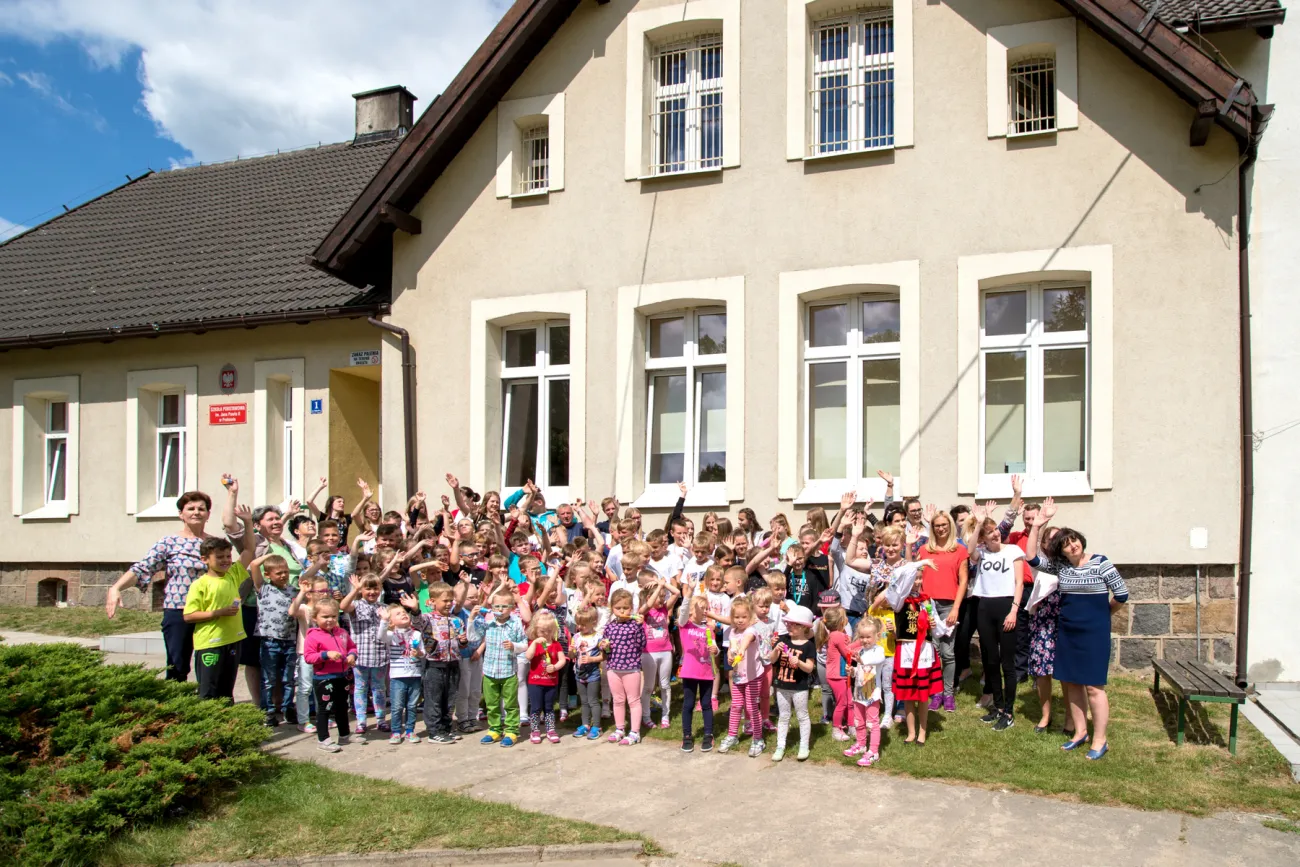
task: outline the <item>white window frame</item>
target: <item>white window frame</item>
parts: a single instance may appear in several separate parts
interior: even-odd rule
[[[255,361],[253,380],[254,392],[253,423],[254,455],[254,479],[252,503],[284,505],[294,498],[303,499],[306,474],[305,421],[306,412],[305,361],[302,357]],[[272,459],[278,460],[273,470]]]
[[[43,507],[66,508],[67,496],[67,486],[68,416],[69,406],[67,400],[51,399],[46,401],[45,424],[43,430],[44,448],[42,453],[44,473],[43,494]],[[64,420],[61,430],[54,430],[54,409],[56,405],[63,406]],[[54,479],[62,469],[64,482],[62,496],[55,497],[53,493]],[[62,444],[62,452],[56,451],[51,461],[51,445]]]
[[[1012,138],[1049,134],[1057,132],[1056,89],[1056,68],[1054,52],[1039,51],[1027,54],[1019,59],[1009,59],[1007,75],[1008,103],[1008,116],[1007,137]],[[1017,94],[1028,91],[1035,91],[1034,105],[1030,107],[1036,111],[1041,93],[1051,92],[1051,111],[1043,114],[1032,113],[1020,118],[1017,108]]]
[[[1070,17],[992,28],[986,33],[987,138],[1015,138],[1027,135],[1041,135],[1077,129],[1079,125],[1078,92],[1077,29],[1075,17]],[[1054,57],[1055,111],[1055,127],[1051,130],[1007,134],[1014,129],[1009,88],[1010,71],[1015,63],[1029,57]]]
[[[892,45],[888,52],[868,54],[866,34],[871,27],[887,22],[893,30],[893,11],[890,5],[876,5],[817,19],[810,27],[810,80],[808,84],[808,157],[831,156],[879,150],[892,150],[894,146],[894,87],[895,51]],[[844,91],[845,138],[838,141],[822,141],[821,108],[819,78],[831,75],[843,75],[848,82],[833,89]],[[865,115],[866,96],[870,88],[884,85],[869,80],[875,73],[888,72],[888,135],[869,136]],[[845,28],[849,55],[843,59],[823,60],[818,56],[822,30]]]
[[[981,294],[980,354],[980,449],[981,487],[989,487],[1009,478],[1012,473],[987,473],[985,460],[987,411],[985,390],[987,359],[990,354],[1026,353],[1025,462],[1024,475],[1046,483],[1070,487],[1087,486],[1088,447],[1089,377],[1085,372],[1084,428],[1083,437],[1085,469],[1078,472],[1045,473],[1043,469],[1045,407],[1043,398],[1045,381],[1044,352],[1055,349],[1084,349],[1086,370],[1090,343],[1088,330],[1068,332],[1045,332],[1043,313],[1043,293],[1045,289],[1068,289],[1081,288],[1089,295],[1087,283],[1079,281],[1043,281],[991,288]],[[987,336],[983,319],[984,302],[989,296],[1026,292],[1026,327],[1024,334]]]
[[[180,477],[180,492],[197,489],[198,367],[127,371],[126,427],[126,489],[125,493],[126,513],[139,520],[177,518],[176,497],[162,497],[160,446],[164,429],[162,422],[162,396],[169,394],[181,394],[181,424],[170,429],[181,434],[181,454],[183,458]]]
[[[544,117],[520,128],[521,144],[521,155],[515,189],[515,195],[537,194],[549,192],[549,125]]]
[[[184,390],[169,390],[158,394],[158,425],[156,429],[156,453],[154,465],[157,469],[156,486],[156,498],[158,502],[179,497],[185,490],[186,475],[184,465],[186,430],[186,405]],[[178,490],[172,494],[165,493],[168,453],[165,442],[174,435],[178,441],[177,455],[182,465],[177,468]],[[177,401],[177,422],[169,425],[164,422],[166,402],[168,397],[175,397]]]
[[[80,414],[79,377],[74,375],[33,379],[17,379],[13,381],[12,426],[12,472],[11,481],[12,513],[24,520],[64,520],[79,512],[79,434]],[[64,498],[50,501],[50,468],[47,458],[49,444],[61,440],[66,443],[63,454]],[[67,403],[66,432],[50,431],[51,403]]]
[[[913,147],[914,141],[914,97],[913,0],[787,0],[786,86],[787,90],[786,128],[786,155],[788,160],[821,160],[869,152]],[[868,149],[853,148],[822,153],[815,145],[819,135],[812,105],[812,94],[817,48],[816,39],[818,28],[835,20],[857,19],[886,14],[891,15],[893,28],[892,78],[893,82],[893,144]]]
[[[699,406],[703,396],[699,381],[700,374],[718,372],[728,373],[727,353],[701,354],[698,347],[699,317],[705,315],[729,315],[725,307],[710,306],[678,309],[644,317],[644,361],[646,397],[646,414],[644,469],[644,496],[655,499],[670,497],[674,503],[680,495],[676,482],[652,483],[650,479],[653,433],[654,384],[656,375],[684,375],[688,390],[685,424],[687,452],[683,470],[688,488],[703,488],[696,493],[697,497],[726,501],[726,482],[699,482],[700,420]],[[652,358],[650,332],[654,322],[679,318],[683,320],[683,355]]]
[[[802,412],[803,476],[811,486],[822,487],[829,483],[839,488],[842,494],[847,488],[860,489],[870,487],[869,478],[880,479],[873,470],[869,475],[861,465],[863,448],[862,411],[862,369],[864,360],[899,360],[901,380],[903,345],[901,337],[902,301],[898,293],[871,292],[845,295],[813,301],[803,305],[804,333],[802,381],[803,385]],[[814,364],[827,363],[845,363],[847,372],[846,439],[846,477],[835,479],[816,479],[812,477],[811,453],[812,414],[811,409],[811,369]],[[895,301],[899,303],[900,321],[900,341],[888,343],[866,343],[862,341],[862,305],[868,301]],[[812,347],[811,342],[811,318],[814,308],[848,305],[848,333],[845,345],[826,347]],[[895,476],[902,477],[902,447],[900,442],[900,466]]]
[[[957,468],[958,494],[983,500],[1010,498],[1010,474],[984,474],[983,389],[984,376],[981,343],[984,297],[989,290],[1007,289],[1030,283],[1056,282],[1088,285],[1088,357],[1086,451],[1087,471],[1082,473],[1025,473],[1024,496],[1088,496],[1113,487],[1114,463],[1114,321],[1113,250],[1110,244],[964,256],[958,258],[957,295]]]
[[[625,179],[642,181],[662,177],[679,177],[697,172],[716,172],[740,165],[740,26],[741,0],[693,0],[689,3],[630,11],[626,17],[628,35],[625,116]],[[652,169],[655,155],[651,117],[657,104],[654,58],[660,48],[705,36],[715,37],[721,37],[722,64],[721,95],[721,159],[719,165],[656,174]]]
[[[503,364],[503,331],[509,327],[553,319],[567,319],[570,327],[570,396],[569,489],[578,492],[585,490],[586,400],[586,293],[582,289],[567,292],[545,293],[477,299],[470,301],[469,440],[469,484],[478,490],[494,489],[502,477],[503,390],[500,377]],[[567,498],[567,492],[543,490],[549,504],[558,504]]]
[[[683,40],[655,45],[651,57],[653,88],[649,109],[650,144],[646,174],[655,177],[721,169],[725,132],[723,128],[725,57],[720,33],[709,33]],[[684,81],[666,85],[660,78],[669,58],[679,55],[686,67]],[[706,126],[711,121],[718,134],[717,147],[705,154]],[[666,143],[677,138],[680,132],[681,158],[669,160],[665,155]],[[716,66],[705,57],[714,50],[718,52],[716,64],[719,76],[704,78],[705,70]],[[682,118],[680,131],[671,118]],[[671,121],[673,126],[672,133],[665,132]],[[668,107],[680,102],[680,107]]]
[[[502,199],[541,197],[563,190],[565,183],[565,94],[558,93],[503,101],[497,107],[497,150],[496,197]],[[545,125],[547,144],[547,182],[543,188],[524,189],[521,183],[529,162],[525,146],[527,131]]]
[[[520,489],[520,484],[507,482],[506,471],[510,451],[509,434],[512,409],[510,388],[512,384],[531,381],[536,383],[538,395],[535,467],[538,471],[532,480],[542,491],[551,508],[567,499],[572,477],[572,453],[570,449],[569,481],[557,485],[549,477],[549,454],[550,384],[557,381],[569,382],[571,403],[573,392],[571,364],[573,355],[572,328],[567,320],[554,318],[533,323],[508,326],[502,329],[502,344],[500,377],[502,414],[501,433],[500,489],[503,498]],[[506,342],[512,332],[525,332],[530,330],[535,332],[536,348],[532,366],[508,367],[505,350]],[[570,363],[554,365],[551,361],[551,329],[558,326],[570,328]],[[572,416],[569,440],[573,441]]]

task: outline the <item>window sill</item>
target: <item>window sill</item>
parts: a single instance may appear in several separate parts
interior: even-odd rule
[[[154,505],[142,510],[136,512],[135,517],[137,520],[160,519],[175,519],[179,517],[179,513],[174,501],[160,501]]]
[[[726,482],[700,484],[688,490],[686,497],[685,508],[728,508],[730,504],[726,491]],[[643,492],[631,505],[639,509],[650,508],[673,508],[680,497],[680,492],[676,485],[650,485]]]
[[[640,175],[634,179],[642,182],[651,181],[670,180],[685,177],[689,177],[713,175],[721,175],[725,169],[722,165],[717,167],[705,168],[655,174],[646,174]]]
[[[805,487],[797,494],[793,501],[793,505],[834,505],[837,509],[843,495],[847,492],[854,491],[857,495],[856,503],[863,503],[868,496],[876,504],[884,502],[886,487],[884,481],[878,478],[854,480],[811,480],[805,483]],[[895,478],[895,499],[902,499],[898,492],[904,488],[901,478]]]
[[[814,162],[888,153],[897,150],[899,146],[894,144],[884,146],[846,150],[805,155],[801,160],[807,162]]]
[[[543,198],[547,196],[553,191],[548,187],[546,189],[514,193],[511,194],[507,197],[512,200],[519,199],[524,199]]]
[[[1007,132],[1004,137],[1009,140],[1033,138],[1056,135],[1060,130],[1056,128],[1040,130],[1026,132]]]
[[[1022,496],[1028,499],[1050,496],[1057,497],[1084,497],[1093,496],[1094,492],[1086,473],[1049,473],[1032,476],[1025,476],[1022,485]],[[1009,500],[1012,496],[1010,474],[982,475],[975,496],[976,501],[991,500]]]
[[[72,513],[66,502],[47,504],[37,510],[21,515],[20,520],[25,521],[56,520],[68,520]]]

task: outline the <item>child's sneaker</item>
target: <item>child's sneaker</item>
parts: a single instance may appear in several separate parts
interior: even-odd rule
[[[777,747],[774,752],[772,756],[773,763],[782,761],[785,755],[785,751],[784,747]]]
[[[756,758],[764,752],[766,746],[764,740],[756,740],[751,743],[751,746],[747,754],[751,758]]]
[[[714,736],[710,733],[704,733],[701,743],[701,751],[706,753],[712,751],[714,744]]]
[[[933,711],[941,711],[943,708],[943,694],[937,694],[932,696],[928,705],[928,710]]]
[[[861,755],[866,752],[866,746],[855,744],[842,752],[845,757],[853,757]]]
[[[665,714],[661,719],[659,727],[662,729],[670,729],[670,718]]]
[[[566,722],[569,714],[567,709],[561,709],[558,716],[558,721],[561,723]]]
[[[589,732],[589,727],[584,725],[580,725],[573,734],[573,738],[582,738],[587,736]]]
[[[870,767],[876,763],[879,759],[878,753],[868,751],[860,758],[856,764],[860,767]]]
[[[491,744],[499,742],[502,738],[502,734],[495,731],[488,731],[480,740],[480,744]]]
[[[327,740],[318,742],[318,749],[331,753],[337,753],[341,751],[340,745],[331,741]]]
[[[447,745],[455,743],[455,738],[451,735],[445,732],[441,732],[431,736],[427,739],[430,744]]]
[[[641,724],[641,728],[649,730],[655,728],[652,720],[648,715],[642,718]]]
[[[549,742],[553,744],[557,744],[560,742],[560,738],[557,732],[552,729],[547,732],[546,737]]]
[[[354,730],[356,734],[360,735],[366,733],[366,727],[364,723],[358,722]]]
[[[956,712],[955,695],[946,695],[943,700],[943,708],[945,712]]]
[[[477,721],[486,721],[487,717],[485,709],[480,708],[477,713],[476,717]]]
[[[762,728],[763,732],[768,733],[777,731],[776,726],[769,721],[763,721]]]
[[[638,733],[634,732],[630,732],[626,736],[619,740],[619,744],[624,746],[635,745],[640,742],[640,737]]]
[[[394,745],[401,744],[403,739],[401,733],[392,733],[387,741],[391,744],[389,745]]]
[[[722,740],[719,745],[718,751],[722,754],[727,753],[738,744],[738,738],[727,734]]]
[[[892,717],[886,717],[881,723],[881,729],[887,731],[893,728],[894,722]]]
[[[503,747],[511,747],[515,745],[516,740],[515,736],[506,734],[502,737],[499,744]]]
[[[377,724],[377,730],[381,732],[391,732],[391,727],[388,721],[383,719],[380,719]]]
[[[354,735],[350,736],[341,736],[338,742],[342,745],[363,746],[368,744],[368,740],[361,736]]]
[[[831,735],[832,739],[836,741],[848,741],[850,736],[842,729],[838,727],[833,727]]]
[[[805,762],[810,756],[810,749],[802,744],[796,757],[798,762]]]
[[[615,729],[608,738],[608,742],[613,743],[618,743],[624,737],[624,733],[622,729]]]
[[[682,742],[681,751],[689,753],[694,751],[694,740],[689,734],[683,738]]]
[[[542,740],[542,735],[537,729],[533,729],[530,734],[529,739],[531,744],[540,744]]]
[[[405,736],[405,739],[408,744],[418,744],[422,742],[422,738],[418,735],[412,732],[408,732]]]
[[[592,726],[587,733],[587,738],[590,740],[598,740],[601,736],[601,729],[597,726]]]
[[[312,734],[316,733],[316,727],[310,723],[298,725],[298,730],[303,733]]]

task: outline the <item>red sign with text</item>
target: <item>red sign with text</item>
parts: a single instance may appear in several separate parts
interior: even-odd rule
[[[229,404],[213,404],[209,406],[209,425],[222,425],[245,424],[247,420],[247,403],[231,403]]]

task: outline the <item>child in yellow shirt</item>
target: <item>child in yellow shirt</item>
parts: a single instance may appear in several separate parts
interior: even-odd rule
[[[880,666],[880,685],[882,702],[881,726],[884,730],[891,728],[896,719],[894,715],[895,700],[892,690],[893,659],[896,643],[895,620],[895,612],[887,607],[868,607],[868,616],[878,619],[884,626],[878,637],[877,644],[884,649],[886,657],[885,665]]]
[[[250,577],[246,567],[254,552],[254,546],[248,545],[239,562],[233,562],[233,546],[226,538],[210,536],[200,544],[199,554],[209,571],[191,584],[183,612],[185,622],[194,624],[195,671],[201,698],[224,698],[233,700],[233,691],[240,660],[240,642],[246,637],[241,614],[240,584]]]

